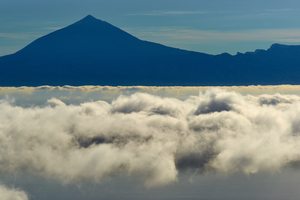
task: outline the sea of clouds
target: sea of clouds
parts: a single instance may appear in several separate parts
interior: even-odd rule
[[[139,92],[128,95],[121,95],[111,101],[89,101],[78,104],[68,104],[57,98],[50,98],[46,104],[37,106],[20,106],[5,98],[0,101],[0,173],[7,174],[13,174],[17,172],[28,172],[47,179],[52,179],[68,184],[90,181],[97,182],[117,176],[135,177],[139,179],[148,187],[154,187],[168,184],[177,181],[178,174],[187,171],[192,171],[197,174],[217,172],[227,174],[241,173],[252,174],[260,172],[274,173],[289,167],[298,168],[300,163],[300,96],[275,94],[249,95],[218,89],[209,89],[183,99],[164,97]],[[5,200],[28,200],[27,194],[17,189],[0,186],[0,197]]]

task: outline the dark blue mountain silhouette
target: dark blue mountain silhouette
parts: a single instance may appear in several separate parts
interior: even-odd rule
[[[90,15],[67,27],[54,32],[38,39],[14,54],[0,57],[0,86],[18,86],[25,85],[29,86],[44,85],[161,85],[238,85],[261,84],[300,84],[300,46],[292,46],[277,44],[272,45],[268,50],[258,50],[233,56],[229,54],[212,55],[173,48],[139,39],[106,22],[97,19]]]

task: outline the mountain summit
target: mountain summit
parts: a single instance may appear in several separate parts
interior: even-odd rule
[[[11,55],[0,57],[0,86],[17,86],[26,85],[30,86],[45,85],[85,85],[89,84],[96,85],[238,85],[261,84],[300,84],[300,46],[293,46],[277,44],[272,45],[268,50],[258,50],[234,56],[227,54],[213,55],[183,50],[141,40],[122,30],[104,21],[99,20],[89,14],[82,19],[64,28],[51,33],[38,39],[19,51]]]
[[[101,20],[99,20],[90,15],[89,15],[84,18],[73,24],[57,31],[56,31],[38,39],[17,53],[18,54],[30,54],[33,56],[39,55],[40,56],[45,54],[48,56],[52,55],[55,56],[67,56],[69,57],[86,56],[87,53],[97,52],[97,55],[111,53],[112,48],[122,48],[124,49],[127,45],[131,46],[139,42],[139,40],[133,36],[110,24]]]

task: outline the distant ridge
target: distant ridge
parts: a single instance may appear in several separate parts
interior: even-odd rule
[[[218,55],[212,55],[173,48],[159,44],[141,40],[122,30],[104,21],[89,15],[75,23],[37,39],[21,50],[11,55],[0,57],[0,86],[28,86],[51,85],[158,85],[191,85],[195,86],[206,85],[248,85],[300,84],[300,46],[294,45],[273,44],[268,50],[258,50],[242,54],[232,55],[226,53]]]

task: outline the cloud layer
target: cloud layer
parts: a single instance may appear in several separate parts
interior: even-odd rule
[[[181,100],[174,98],[164,98],[144,93],[137,93],[127,96],[120,96],[110,103],[103,101],[88,102],[77,105],[66,104],[60,100],[54,98],[49,100],[47,106],[25,107],[17,106],[5,100],[0,101],[0,173],[14,173],[20,171],[34,173],[45,178],[55,179],[64,183],[73,183],[85,181],[93,181],[98,182],[113,176],[131,176],[140,178],[148,187],[168,184],[177,180],[178,173],[191,170],[199,172],[207,172],[214,171],[227,174],[239,172],[250,174],[261,172],[276,172],[285,167],[299,167],[300,155],[300,97],[295,95],[267,95],[253,96],[219,90],[208,90],[196,96],[191,96],[185,100]],[[20,191],[15,193],[3,188],[0,192],[18,196],[20,200],[27,199],[26,195]]]
[[[28,198],[25,192],[15,189],[10,189],[4,186],[0,185],[0,192],[1,200],[28,200]]]

